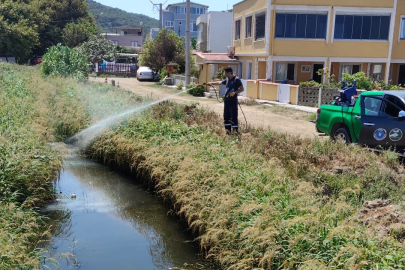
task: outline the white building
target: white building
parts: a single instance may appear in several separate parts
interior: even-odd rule
[[[211,11],[211,12],[202,15],[197,18],[197,50],[202,52],[223,53],[227,53],[227,48],[232,45],[232,36],[233,14],[232,12]]]

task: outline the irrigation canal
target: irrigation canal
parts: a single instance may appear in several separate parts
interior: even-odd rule
[[[188,270],[209,269],[209,265],[199,253],[198,243],[194,242],[184,223],[168,213],[170,209],[156,194],[149,192],[142,186],[134,182],[130,177],[113,172],[106,167],[83,157],[72,155],[66,157],[64,161],[64,169],[56,186],[58,197],[55,202],[47,206],[44,210],[53,226],[52,238],[47,247],[50,253],[45,256],[55,256],[59,264],[60,269],[103,270],[112,269],[128,270],[137,269],[141,270],[158,269],[183,269]],[[50,260],[43,264],[44,268],[58,269]],[[76,199],[71,198],[72,193],[76,193]]]

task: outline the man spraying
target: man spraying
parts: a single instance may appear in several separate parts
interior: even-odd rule
[[[227,79],[221,82],[225,85],[227,90],[225,94],[224,103],[224,123],[227,134],[231,134],[232,130],[238,135],[238,94],[242,93],[244,90],[242,83],[240,79],[234,75],[232,68],[229,67],[225,69],[225,74]],[[219,84],[221,83],[216,83]]]

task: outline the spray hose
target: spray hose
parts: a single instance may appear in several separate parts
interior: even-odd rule
[[[225,99],[229,98],[229,95],[226,96],[222,99],[221,100],[218,94],[217,89],[211,84],[203,83],[202,85],[198,85],[198,86],[202,86],[206,85],[210,87],[214,90],[216,97],[216,98],[219,103],[223,103],[225,100]],[[245,121],[246,128],[245,128],[244,132],[248,132],[248,124],[247,119],[240,103],[239,100],[237,100],[239,107],[244,117]]]

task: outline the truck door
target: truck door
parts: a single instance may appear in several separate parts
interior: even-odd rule
[[[404,110],[394,103],[386,99],[379,96],[363,96],[361,99],[361,128],[359,142],[362,144],[372,147],[380,146],[384,148],[389,148],[391,147],[399,149],[405,149],[405,136],[403,136],[405,132],[405,118],[398,117],[401,110]],[[404,104],[401,105],[405,108]]]

